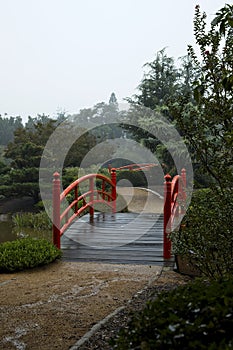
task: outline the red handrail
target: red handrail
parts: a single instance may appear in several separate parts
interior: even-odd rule
[[[90,217],[93,217],[94,213],[93,205],[96,203],[104,203],[111,207],[113,213],[116,213],[116,168],[111,168],[111,179],[101,174],[92,174],[86,175],[81,178],[76,180],[71,184],[60,194],[60,177],[59,173],[54,173],[53,188],[53,242],[60,250],[60,237],[69,226],[75,218],[89,208]],[[182,168],[181,175],[177,175],[172,179],[168,173],[165,177],[164,190],[164,232],[163,255],[165,259],[171,259],[171,242],[169,238],[175,219],[184,213],[184,204],[186,200],[186,170]],[[61,212],[61,203],[71,191],[74,191],[74,200]],[[89,190],[79,196],[79,185],[85,181],[89,181]],[[94,188],[94,179],[98,179],[102,180],[102,185],[100,190]],[[111,192],[107,192],[105,186],[107,182],[111,187]],[[78,209],[78,203],[82,200],[82,207]],[[69,212],[73,209],[73,213],[69,218]],[[62,219],[66,222],[61,226]]]
[[[123,166],[117,168],[113,168],[118,171],[119,170],[123,170],[136,171],[140,171],[144,169],[145,170],[153,167],[158,166],[158,164],[152,163],[142,163],[138,164],[135,163],[131,164]],[[109,165],[109,169],[111,172],[111,168]]]
[[[64,232],[70,225],[76,217],[83,213],[87,209],[89,209],[90,216],[93,217],[94,213],[94,204],[98,203],[102,203],[106,204],[111,208],[113,213],[117,212],[116,211],[116,171],[113,167],[111,170],[111,179],[104,175],[100,174],[89,174],[82,177],[76,180],[72,183],[60,194],[60,176],[58,172],[54,173],[53,188],[53,242],[56,247],[60,249],[60,238]],[[61,212],[61,204],[72,191],[74,191],[74,200]],[[88,191],[78,196],[79,190],[79,185],[84,182],[89,181]],[[94,182],[97,179],[102,180],[102,184],[101,189],[95,189]],[[106,192],[105,187],[106,183],[111,186],[111,192]],[[82,205],[79,209],[78,204],[82,199]],[[73,213],[70,217],[69,215],[71,209]],[[63,219],[65,222],[62,224]]]
[[[184,205],[186,201],[186,170],[182,168],[181,175],[177,175],[172,179],[168,173],[165,177],[164,190],[164,236],[163,251],[163,255],[165,259],[171,259],[171,242],[169,238],[169,234],[171,233],[176,218],[179,218],[180,215],[184,214]]]

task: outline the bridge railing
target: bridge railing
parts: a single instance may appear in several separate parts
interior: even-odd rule
[[[134,172],[140,171],[143,170],[147,170],[153,167],[155,167],[159,165],[155,163],[144,163],[136,164],[138,163],[133,163],[128,165],[127,165],[116,168],[113,169],[118,170],[128,170]],[[109,166],[109,171],[111,171],[111,166]]]
[[[72,183],[61,193],[60,188],[61,188],[60,177],[59,173],[54,173],[53,186],[53,242],[60,250],[60,239],[65,230],[68,228],[75,218],[79,216],[85,211],[89,210],[90,217],[92,218],[94,214],[94,204],[99,203],[103,203],[111,208],[112,212],[116,212],[116,171],[113,167],[111,170],[111,178],[101,174],[88,174],[76,180]],[[80,185],[86,182],[87,184],[87,192],[79,194]],[[96,179],[101,180],[101,185],[100,189],[96,187]],[[71,203],[66,199],[71,194]],[[110,191],[107,190],[107,186],[110,187]]]
[[[165,259],[171,259],[171,240],[169,239],[169,235],[179,222],[180,216],[184,215],[185,209],[184,209],[186,201],[186,170],[182,168],[181,175],[177,175],[172,179],[168,173],[165,177],[164,190],[164,229],[163,236],[164,234],[163,241],[163,255]]]

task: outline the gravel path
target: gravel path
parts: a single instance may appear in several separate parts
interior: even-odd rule
[[[161,274],[154,284],[145,288],[134,295],[132,299],[128,301],[128,303],[109,319],[106,320],[92,336],[88,337],[83,337],[69,350],[111,350],[112,348],[109,344],[110,340],[116,337],[120,329],[126,327],[129,320],[132,314],[141,310],[145,307],[147,302],[150,300],[154,300],[159,293],[173,289],[180,285],[188,282],[190,278],[186,276],[179,275],[170,269],[164,268]]]
[[[36,350],[71,349],[92,350],[96,349],[103,350],[111,349],[109,342],[110,338],[115,336],[121,327],[125,326],[132,312],[142,309],[149,298],[153,300],[160,291],[170,289],[187,282],[188,278],[178,274],[168,268],[156,266],[96,264],[88,263],[66,263],[61,260],[48,266],[14,274],[0,274],[0,349],[9,350]],[[150,194],[145,195],[145,191],[136,188],[132,198],[132,191],[123,189],[125,197],[128,202],[130,211],[139,212],[143,210],[152,211],[156,210],[160,212],[163,204],[161,197]],[[18,200],[14,204],[18,206]]]
[[[130,312],[142,308],[149,297],[153,297],[161,290],[168,289],[185,282],[186,278],[172,271],[156,266],[96,264],[88,263],[67,263],[60,261],[43,268],[12,274],[0,274],[0,349],[33,350],[41,349],[46,350],[58,349],[62,350],[75,349],[109,349],[108,341],[128,319]],[[94,328],[94,337],[83,343],[82,347],[77,347],[77,342]],[[98,323],[120,308],[120,313],[110,319],[99,330]]]

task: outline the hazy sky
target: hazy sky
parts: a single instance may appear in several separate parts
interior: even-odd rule
[[[209,20],[228,1],[214,0],[122,0],[115,1],[109,0],[0,0],[0,114],[7,113],[14,116],[19,115],[25,118],[29,115],[35,116],[39,113],[54,115],[59,108],[70,113],[78,112],[80,108],[91,107],[98,102],[108,102],[110,95],[114,91],[119,102],[124,98],[133,95],[143,76],[143,64],[154,59],[156,52],[167,46],[167,54],[176,58],[186,54],[187,44],[194,42],[193,33],[193,18],[195,5],[199,4],[203,10],[207,12]]]

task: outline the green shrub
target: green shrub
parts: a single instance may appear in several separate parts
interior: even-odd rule
[[[122,170],[117,172],[117,182],[121,180],[127,180],[131,182],[132,186],[142,186],[147,187],[147,180],[146,176],[143,171],[136,171]]]
[[[233,348],[233,278],[229,280],[221,281],[214,281],[210,284],[202,281],[196,281],[185,286],[179,287],[169,292],[164,292],[159,295],[155,301],[149,302],[144,310],[132,316],[127,327],[121,330],[116,339],[112,341],[113,348],[118,350],[141,349],[145,350],[156,349],[168,349],[172,350],[177,349],[181,350],[188,349],[217,349],[221,350]]]
[[[74,181],[79,177],[79,168],[77,167],[68,167],[63,169],[62,180],[62,185],[64,189],[67,187]]]
[[[12,217],[13,223],[17,229],[21,230],[25,228],[31,228],[35,230],[42,230],[51,229],[52,227],[52,223],[47,214],[45,211],[42,211],[38,213],[24,212],[26,213],[18,213],[16,214]]]
[[[43,239],[23,238],[15,241],[7,242],[0,244],[0,272],[12,272],[26,269],[44,265],[48,264],[56,259],[61,257],[61,251],[57,249],[54,245]]]
[[[210,189],[203,189],[195,192],[191,201],[191,203],[183,220],[179,230],[172,233],[171,237],[174,253],[186,257],[190,263],[192,263],[206,276],[216,279],[225,275],[232,275],[233,271],[233,227],[232,223],[233,213],[233,201],[232,194],[227,191],[223,194],[217,192]]]
[[[20,197],[27,196],[31,196],[35,201],[36,203],[38,200],[39,189],[39,185],[40,184],[31,182],[25,183],[18,183],[14,182],[16,183],[1,185],[0,188],[0,195],[2,195],[8,198]]]

